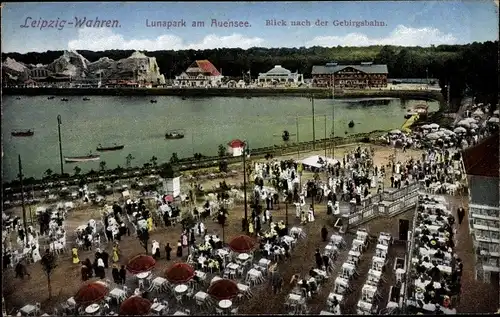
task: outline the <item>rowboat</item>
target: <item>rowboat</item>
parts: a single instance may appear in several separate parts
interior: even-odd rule
[[[351,120],[348,124],[349,129],[350,128],[353,128],[355,124],[354,121]]]
[[[28,130],[16,130],[11,132],[11,135],[15,137],[27,137],[32,136],[34,135],[34,131],[30,129]]]
[[[65,162],[68,163],[84,162],[91,161],[96,161],[100,159],[100,155],[94,154],[88,154],[90,155],[82,156],[68,157],[64,157]]]
[[[99,144],[99,145],[96,150],[100,152],[110,151],[114,151],[121,150],[124,148],[124,145],[116,145],[106,147]]]
[[[176,131],[171,131],[166,133],[165,136],[166,139],[180,139],[184,138],[184,134],[183,131],[179,130],[174,130]]]

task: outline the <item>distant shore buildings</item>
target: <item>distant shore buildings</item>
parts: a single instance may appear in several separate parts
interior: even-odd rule
[[[297,71],[293,72],[283,67],[278,65],[252,79],[249,71],[241,77],[226,78],[209,60],[196,60],[184,71],[172,80],[166,80],[165,76],[161,74],[156,58],[147,56],[140,52],[134,52],[131,56],[116,61],[109,58],[103,57],[92,63],[76,51],[66,51],[49,65],[26,65],[8,57],[2,64],[2,76],[6,85],[14,85],[18,87],[105,88],[133,87],[142,88],[149,88],[171,86],[182,88],[212,88],[223,87],[230,88],[261,87],[307,87],[328,88],[335,87],[341,89],[366,89],[387,87],[388,83],[397,84],[403,81],[388,79],[388,70],[387,65],[376,64],[365,62],[358,65],[340,65],[336,63],[328,63],[324,65],[313,65],[312,70],[312,79],[307,79]],[[424,80],[429,83],[429,79]]]
[[[355,89],[378,88],[387,87],[388,70],[387,65],[373,64],[370,62],[365,62],[358,65],[339,65],[336,63],[328,63],[323,66],[313,66],[312,71],[312,82],[314,87],[330,88],[334,86],[337,88]]]
[[[199,88],[202,87],[220,87],[222,83],[223,76],[211,62],[207,60],[196,60],[182,73],[178,76],[175,77],[174,86],[183,87]]]
[[[284,68],[280,65],[275,65],[272,69],[265,73],[260,73],[257,80],[259,86],[264,87],[289,86],[299,86],[303,84],[304,80],[303,75],[297,72],[293,73],[289,70]]]

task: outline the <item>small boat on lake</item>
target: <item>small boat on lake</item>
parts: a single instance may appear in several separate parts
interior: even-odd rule
[[[30,129],[28,130],[15,130],[11,132],[11,135],[15,137],[29,137],[34,135],[34,130]]]
[[[46,99],[51,100],[55,99],[55,97],[54,96],[50,96]]]
[[[150,100],[150,103],[157,103],[157,100]]]
[[[124,145],[119,145],[115,144],[111,146],[103,146],[100,144],[99,144],[96,150],[100,152],[110,151],[114,151],[121,150],[124,148]]]
[[[82,156],[68,157],[64,157],[65,162],[68,163],[84,162],[91,161],[95,161],[100,160],[100,155],[94,154],[88,154],[90,155]]]
[[[348,127],[350,128],[353,128],[355,124],[353,120],[352,120],[348,123]]]
[[[83,101],[88,101],[91,99],[87,97],[85,97],[84,96]]]
[[[184,132],[181,130],[172,130],[174,131],[170,131],[165,134],[165,138],[168,139],[181,139],[185,137]]]
[[[61,101],[65,101],[66,102],[70,100],[66,98],[62,98]]]

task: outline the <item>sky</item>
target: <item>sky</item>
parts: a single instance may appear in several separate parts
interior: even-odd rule
[[[206,49],[221,48],[282,47],[398,45],[405,46],[425,46],[445,44],[463,44],[475,42],[493,41],[498,39],[498,0],[468,0],[462,1],[431,1],[305,2],[107,2],[63,3],[4,3],[2,10],[2,52],[43,52],[49,50],[93,50],[124,49],[153,51],[159,50]],[[212,24],[214,18],[217,22],[236,21],[240,26],[216,26]],[[266,20],[275,20],[287,25],[276,25]],[[185,23],[171,23],[178,20]],[[291,25],[296,21],[302,24]]]

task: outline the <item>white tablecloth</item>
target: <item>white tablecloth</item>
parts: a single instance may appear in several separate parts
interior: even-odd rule
[[[85,308],[85,312],[89,314],[92,314],[98,311],[100,307],[98,304],[93,304],[91,305],[90,305]]]
[[[219,303],[219,307],[223,309],[227,309],[231,307],[232,305],[232,301],[230,300],[221,300]]]
[[[183,284],[179,285],[177,285],[174,290],[175,290],[176,293],[183,293],[187,291],[188,290],[188,286]]]

